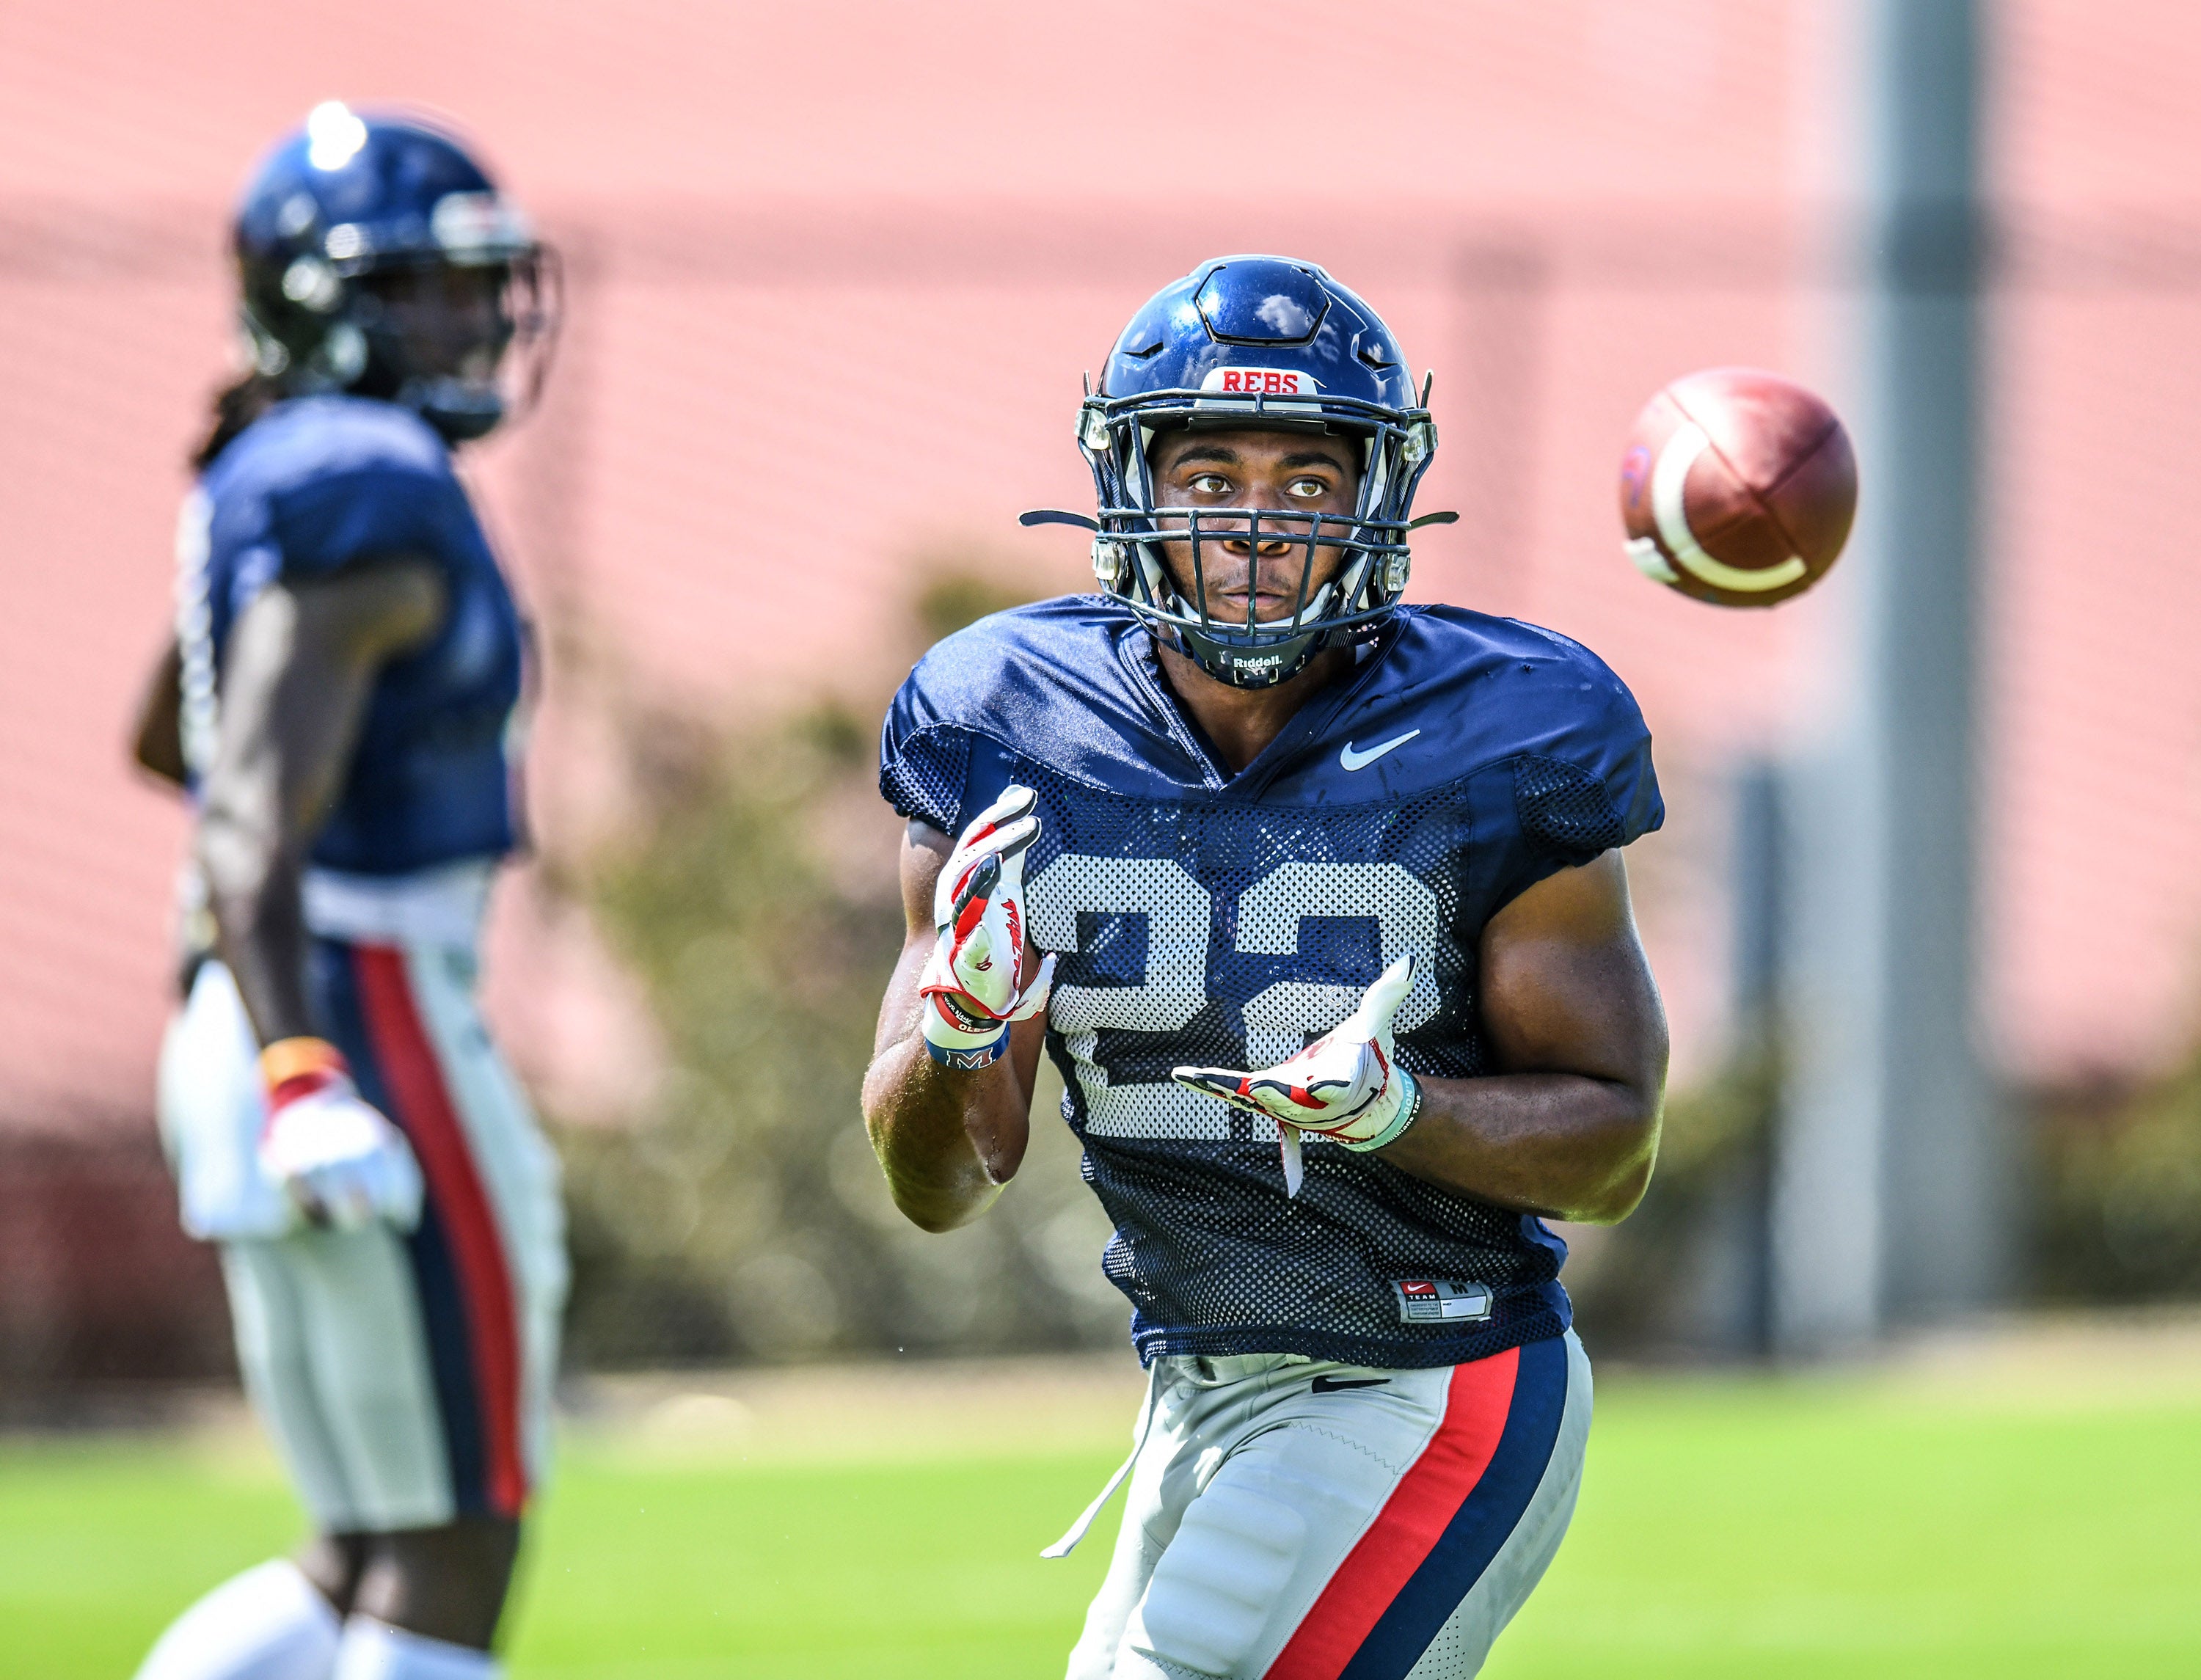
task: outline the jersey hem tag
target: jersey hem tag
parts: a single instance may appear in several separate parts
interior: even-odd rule
[[[1394,1280],[1392,1286],[1402,1324],[1476,1322],[1490,1318],[1494,1298],[1491,1289],[1480,1283],[1435,1279]]]

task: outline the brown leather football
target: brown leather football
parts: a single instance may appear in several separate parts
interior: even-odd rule
[[[1831,408],[1813,392],[1771,372],[1732,367],[1705,370],[1673,380],[1639,414],[1621,469],[1621,502],[1629,559],[1647,576],[1695,599],[1725,606],[1765,607],[1789,599],[1811,588],[1835,562],[1852,528],[1858,490],[1856,462],[1849,436]]]

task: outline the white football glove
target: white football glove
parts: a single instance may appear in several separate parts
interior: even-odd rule
[[[291,1096],[287,1093],[308,1081],[290,1081],[273,1104],[258,1147],[261,1161],[268,1173],[282,1184],[309,1222],[345,1231],[359,1230],[379,1220],[404,1233],[419,1225],[425,1189],[416,1157],[401,1131],[361,1097],[348,1074],[329,1071],[318,1084]]]
[[[1046,1006],[1056,959],[1048,955],[1028,987],[1024,984],[1025,941],[1023,870],[1024,855],[1041,831],[1033,790],[1013,784],[966,827],[938,875],[935,896],[936,947],[920,977],[923,1035],[933,1060],[950,1067],[972,1069],[990,1066],[1007,1049],[1010,1025],[1038,1014]]]
[[[1281,1064],[1259,1072],[1179,1066],[1171,1073],[1176,1081],[1249,1113],[1277,1121],[1288,1195],[1295,1197],[1304,1180],[1300,1133],[1306,1130],[1324,1134],[1357,1151],[1374,1150],[1396,1140],[1420,1113],[1420,1091],[1414,1077],[1395,1063],[1392,1019],[1412,988],[1413,958],[1410,953],[1389,966],[1369,988],[1350,1015],[1335,1029]]]

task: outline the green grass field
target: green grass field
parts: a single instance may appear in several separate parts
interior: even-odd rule
[[[2201,1384],[2116,1382],[2114,1369],[2074,1383],[1976,1374],[1963,1382],[1613,1378],[1603,1385],[1586,1489],[1573,1531],[1542,1591],[1500,1645],[1487,1672],[1500,1680],[1582,1676],[1677,1677],[2187,1677],[2201,1671]],[[728,1674],[756,1680],[1054,1677],[1104,1562],[1113,1518],[1067,1563],[1036,1557],[1111,1467],[1116,1444],[1085,1425],[992,1452],[902,1431],[889,1416],[864,1439],[643,1442],[615,1429],[575,1431],[528,1571],[510,1655],[516,1680],[675,1680]],[[164,1620],[206,1586],[291,1542],[299,1520],[268,1460],[244,1436],[0,1440],[0,1674],[15,1680],[126,1676]]]

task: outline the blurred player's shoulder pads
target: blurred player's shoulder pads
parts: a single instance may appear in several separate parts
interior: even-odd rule
[[[202,479],[210,548],[216,560],[241,550],[265,548],[275,569],[286,573],[327,570],[379,554],[408,553],[468,572],[491,564],[488,546],[441,437],[421,416],[396,403],[329,394],[283,402],[246,429],[210,466]]]
[[[395,403],[338,394],[295,398],[280,403],[249,426],[208,469],[205,477],[209,496],[244,487],[267,493],[364,470],[409,473],[426,480],[456,480],[448,444],[417,413]]]

